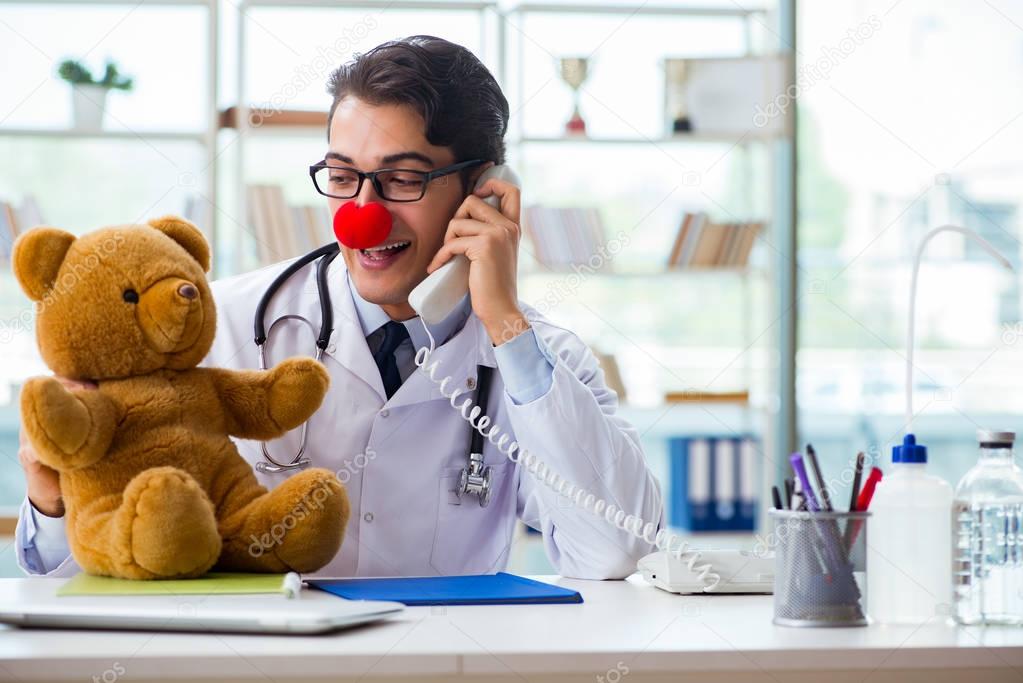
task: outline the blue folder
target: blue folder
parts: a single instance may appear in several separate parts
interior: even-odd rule
[[[313,587],[347,599],[358,600],[382,600],[399,602],[409,606],[446,605],[579,603],[584,602],[579,592],[505,573],[496,574],[434,577],[315,579],[306,579],[306,583]]]

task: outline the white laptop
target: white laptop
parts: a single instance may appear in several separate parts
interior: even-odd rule
[[[316,589],[304,589],[294,599],[278,594],[233,595],[55,596],[56,588],[66,579],[26,578],[0,580],[0,623],[35,628],[94,629],[219,632],[275,634],[311,634],[329,632],[386,618],[401,612],[405,606],[395,602],[346,600]]]

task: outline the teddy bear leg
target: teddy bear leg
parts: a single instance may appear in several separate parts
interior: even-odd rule
[[[111,515],[108,527],[114,575],[132,579],[189,578],[203,575],[214,565],[221,551],[221,541],[212,504],[208,496],[191,475],[175,467],[156,467],[141,472],[132,479],[124,491],[121,506]]]
[[[286,571],[309,572],[316,571],[332,560],[340,547],[350,508],[344,487],[330,470],[318,468],[303,471],[288,478],[272,490],[262,495],[228,516],[221,525],[225,545],[216,569],[224,571]]]

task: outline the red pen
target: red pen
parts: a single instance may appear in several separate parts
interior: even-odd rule
[[[864,485],[856,504],[855,512],[863,512],[868,509],[877,484],[882,478],[882,470],[873,466]],[[863,524],[863,520],[854,520],[847,529],[846,549],[850,553]],[[851,533],[848,532],[851,527]]]
[[[865,484],[857,500],[855,511],[862,512],[868,509],[877,484],[882,479],[882,471],[876,467],[872,467]]]

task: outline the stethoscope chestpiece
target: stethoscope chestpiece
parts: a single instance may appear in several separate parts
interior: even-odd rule
[[[471,453],[469,465],[461,470],[458,491],[459,496],[464,495],[477,495],[480,507],[485,507],[490,503],[492,470],[490,466],[484,465],[482,453]]]

